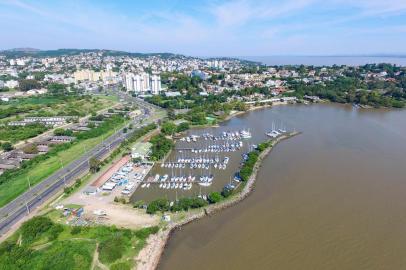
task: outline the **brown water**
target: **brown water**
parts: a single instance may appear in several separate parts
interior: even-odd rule
[[[406,111],[360,111],[349,107],[330,105],[302,106],[298,105],[255,111],[227,122],[227,127],[248,126],[260,132],[268,128],[273,120],[282,120],[288,125],[304,133],[279,144],[264,161],[258,177],[255,191],[244,201],[213,216],[188,225],[175,233],[169,242],[158,269],[339,269],[406,269],[406,150]]]

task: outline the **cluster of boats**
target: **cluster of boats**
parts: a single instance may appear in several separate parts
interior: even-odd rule
[[[201,135],[193,135],[185,137],[180,138],[180,141],[184,141],[189,143],[192,142],[196,142],[200,139],[207,140],[215,140],[213,141],[222,140],[233,140],[248,139],[252,137],[251,132],[248,130],[241,130],[237,131],[226,131],[222,132],[222,134],[217,136],[210,133],[206,133]]]
[[[266,135],[272,138],[275,138],[283,134],[284,133],[286,133],[286,130],[282,129],[273,129],[275,130],[271,130],[271,131],[266,133]]]
[[[196,181],[196,176],[188,175],[190,176],[175,176],[169,177],[169,175],[165,175],[161,176],[158,173],[151,182],[146,182],[141,185],[141,188],[149,188],[152,183],[159,183],[158,187],[164,189],[178,189],[189,190],[192,188],[193,184],[197,182],[200,185],[205,187],[209,186],[213,183],[214,177],[213,175],[202,175]]]
[[[161,168],[186,168],[187,164],[190,169],[209,169],[212,164],[214,166],[213,167],[217,169],[221,169],[225,170],[229,161],[229,157],[225,157],[223,161],[221,162],[219,158],[220,157],[210,158],[205,158],[200,157],[198,158],[180,158],[175,162],[161,163]]]
[[[159,188],[166,189],[177,189],[190,190],[192,188],[193,184],[191,183],[176,183],[172,182],[170,183],[161,183],[159,184]]]
[[[243,143],[244,142],[240,141],[237,143],[225,143],[221,145],[213,144],[215,145],[210,145],[200,148],[192,148],[189,150],[193,153],[211,153],[230,152],[234,152],[241,149],[243,147]]]
[[[272,130],[268,132],[265,133],[268,137],[275,138],[287,132],[284,128],[276,128],[274,123],[272,123]]]
[[[210,186],[212,184],[214,177],[213,175],[203,175],[199,177],[200,182],[198,184],[205,187]]]

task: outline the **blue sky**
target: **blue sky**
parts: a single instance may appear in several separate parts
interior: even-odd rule
[[[54,1],[0,0],[0,49],[20,47],[30,47],[44,49],[67,48],[98,48],[122,50],[136,52],[169,52],[200,56],[252,56],[275,55],[315,55],[395,53],[406,53],[406,0],[261,0],[253,1],[245,0],[229,1],[225,0],[175,1],[166,0],[132,1],[88,1],[84,0]]]

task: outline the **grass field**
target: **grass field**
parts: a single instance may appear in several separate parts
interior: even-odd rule
[[[26,116],[52,116],[61,115],[84,116],[115,105],[118,101],[117,97],[113,96],[97,95],[98,96],[86,97],[64,97],[44,96],[28,97],[13,99],[9,102],[0,102],[0,123],[4,123],[8,121],[17,120],[21,119]]]
[[[75,144],[70,148],[61,152],[56,156],[51,157],[39,163],[32,169],[17,176],[13,179],[1,185],[0,186],[0,208],[6,204],[28,189],[29,187],[28,181],[30,181],[31,185],[38,183],[62,167],[73,161],[85,153],[85,150],[89,150],[106,138],[114,133],[114,129],[110,129],[107,133],[97,137],[81,141]],[[116,127],[119,128],[124,126],[125,122]]]

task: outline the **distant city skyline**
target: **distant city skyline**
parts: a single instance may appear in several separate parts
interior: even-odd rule
[[[135,52],[166,52],[205,57],[216,56],[236,56],[306,55],[406,55],[406,0],[381,1],[375,0],[324,0],[249,1],[245,0],[234,1],[214,0],[192,1],[113,1],[42,1],[0,0],[0,17],[2,25],[0,50],[23,47],[43,49],[73,48],[96,49],[108,49]]]

